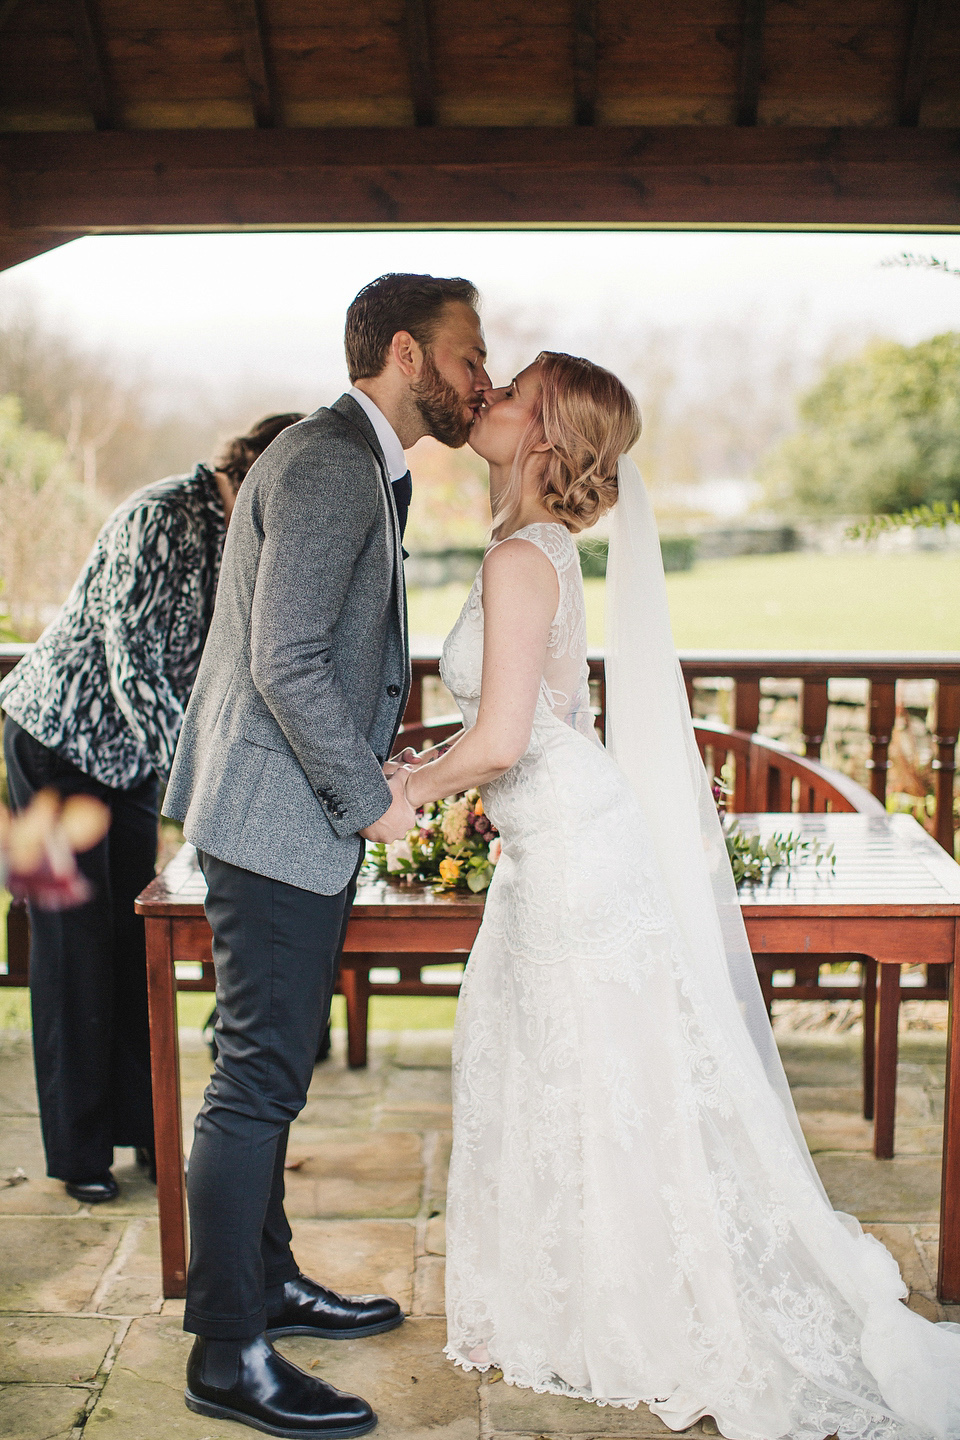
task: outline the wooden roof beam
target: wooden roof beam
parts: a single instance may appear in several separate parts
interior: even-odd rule
[[[579,126],[593,126],[596,122],[597,76],[596,0],[574,0],[574,18],[573,57],[575,105],[575,123]]]
[[[279,109],[259,0],[232,0],[241,36],[244,67],[249,85],[255,120],[257,128],[268,129],[276,127],[279,122]]]
[[[903,126],[918,126],[926,73],[926,69],[940,7],[940,0],[914,0],[913,10],[903,75],[903,81],[899,109],[899,124]]]
[[[570,127],[531,128],[313,129],[0,133],[0,219],[10,216],[4,235],[10,246],[42,245],[81,232],[223,229],[227,230],[358,226],[515,225],[846,226],[960,230],[960,196],[956,183],[960,143],[958,130],[896,127],[829,130],[780,126]]]
[[[118,128],[115,106],[110,83],[108,63],[101,30],[95,8],[95,0],[71,0],[71,15],[74,37],[84,81],[88,104],[97,130],[110,130]]]
[[[740,52],[736,104],[736,124],[740,126],[753,126],[757,125],[759,99],[763,60],[763,34],[765,15],[765,0],[743,0],[742,40]]]
[[[405,35],[415,126],[428,127],[436,124],[436,114],[432,48],[427,0],[405,0]]]

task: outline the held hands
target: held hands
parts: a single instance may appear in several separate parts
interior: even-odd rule
[[[385,776],[389,779],[400,769],[404,767],[415,768],[435,758],[438,752],[436,748],[419,753],[411,747],[407,747],[394,755],[384,764],[383,769]]]
[[[406,796],[405,789],[410,771],[390,761],[390,769],[383,767],[393,799],[389,809],[374,823],[359,832],[362,838],[374,842],[387,843],[403,838],[416,824],[415,811]]]

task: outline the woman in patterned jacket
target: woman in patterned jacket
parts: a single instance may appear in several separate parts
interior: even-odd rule
[[[169,772],[213,609],[222,548],[237,491],[249,467],[280,431],[303,417],[292,413],[268,417],[228,445],[212,468],[200,463],[192,474],[164,479],[129,496],[106,521],[78,580],[56,618],[0,688],[0,703],[7,715],[3,738],[11,801],[20,811],[40,789],[51,787],[65,796],[87,793],[103,801],[111,811],[110,833],[78,862],[93,887],[93,899],[76,909],[54,912],[30,906],[31,938],[30,971],[35,1067],[48,1175],[65,1181],[68,1194],[87,1204],[113,1199],[119,1191],[111,1170],[114,1146],[136,1146],[138,1161],[153,1170],[153,1130],[143,921],[133,913],[134,899],[155,874],[159,791]]]

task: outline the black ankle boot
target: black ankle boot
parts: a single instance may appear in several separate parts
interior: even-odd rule
[[[186,1407],[199,1414],[245,1424],[269,1434],[295,1440],[336,1440],[365,1434],[376,1426],[377,1416],[363,1399],[340,1391],[319,1378],[309,1375],[277,1353],[263,1335],[247,1341],[219,1341],[197,1336],[187,1364]]]

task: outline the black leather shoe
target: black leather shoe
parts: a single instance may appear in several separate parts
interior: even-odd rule
[[[290,1335],[308,1335],[328,1339],[360,1338],[385,1332],[401,1324],[405,1317],[398,1303],[387,1296],[345,1297],[318,1284],[301,1274],[297,1279],[284,1283],[281,1307],[268,1317],[266,1334],[270,1339]]]
[[[249,1341],[239,1342],[239,1352],[229,1350],[229,1342],[211,1342],[197,1336],[188,1361],[185,1403],[195,1413],[248,1425],[266,1433],[295,1440],[330,1440],[363,1435],[375,1427],[378,1417],[363,1399],[340,1391],[319,1378],[307,1374],[274,1350],[263,1335]]]
[[[67,1194],[85,1204],[97,1204],[116,1199],[119,1194],[119,1187],[111,1172],[107,1171],[100,1175],[86,1180],[64,1181]]]

